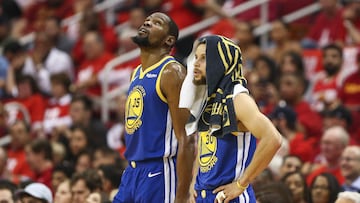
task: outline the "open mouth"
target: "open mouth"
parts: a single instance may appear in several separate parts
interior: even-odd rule
[[[139,34],[147,34],[148,32],[148,30],[142,27],[140,27],[138,31]]]

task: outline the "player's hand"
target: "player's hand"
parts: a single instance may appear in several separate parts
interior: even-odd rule
[[[190,197],[188,201],[188,203],[196,203],[196,200],[197,194],[196,190],[193,190],[190,195]]]
[[[216,197],[214,203],[229,203],[229,201],[239,196],[243,193],[243,190],[242,190],[238,187],[236,182],[232,182],[232,183],[220,186],[213,191],[214,195],[218,193],[217,198]]]

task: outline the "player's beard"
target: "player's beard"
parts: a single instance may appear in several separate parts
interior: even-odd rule
[[[141,37],[137,35],[132,37],[131,36],[132,41],[136,44],[141,47],[146,47],[150,46],[150,44],[148,36],[144,37]]]
[[[200,76],[202,77],[198,80],[195,80],[195,77],[193,80],[193,84],[196,85],[206,85],[206,77],[204,76]]]

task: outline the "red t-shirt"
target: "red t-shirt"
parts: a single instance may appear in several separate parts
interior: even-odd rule
[[[51,190],[52,188],[51,180],[52,178],[53,167],[51,167],[47,169],[38,174],[35,174],[34,179],[32,179],[36,182],[42,183],[49,187]]]
[[[49,99],[45,112],[43,124],[44,129],[46,133],[51,133],[51,132],[54,127],[63,126],[69,126],[71,123],[71,118],[69,114],[69,110],[71,101],[71,97],[70,95],[66,95],[57,100],[54,98]]]
[[[103,69],[107,62],[111,60],[114,56],[108,52],[104,52],[101,56],[95,59],[87,60],[84,61],[79,67],[76,79],[76,83],[78,83],[84,81],[88,79],[93,75],[96,75]],[[99,83],[94,86],[87,89],[86,92],[87,93],[91,95],[100,96],[101,94],[101,87]]]
[[[290,141],[289,146],[290,144],[290,149],[289,154],[299,156],[303,163],[304,162],[312,162],[314,158],[315,154],[317,154],[316,150],[313,150],[317,148],[316,143],[316,139],[312,137],[305,139],[305,135],[299,132],[300,133],[296,133],[295,137]]]
[[[360,108],[360,71],[359,71],[352,74],[347,78],[345,80],[343,84],[339,93],[340,93],[340,97],[342,101],[345,106],[359,106]]]
[[[18,183],[26,179],[32,178],[35,176],[34,175],[31,169],[26,160],[26,155],[24,150],[23,149],[15,150],[10,148],[7,152],[8,158],[7,164],[7,168],[13,176],[12,175],[11,181]]]
[[[345,35],[345,34],[341,28],[343,27],[342,11],[340,8],[336,11],[335,15],[331,16],[325,15],[324,12],[319,13],[319,14],[316,18],[314,24],[312,25],[310,30],[307,36],[308,37],[318,42],[322,46],[329,43],[340,40],[340,41],[344,41]]]
[[[300,101],[294,108],[297,115],[298,120],[304,127],[306,131],[305,135],[307,136],[305,137],[320,137],[322,133],[322,120],[319,114],[313,111],[308,103],[304,101]]]
[[[173,0],[165,0],[162,6],[162,10],[168,14],[176,23],[179,28],[179,30],[186,27],[191,25],[199,21],[200,21],[202,16],[189,8],[185,5],[185,1]],[[204,3],[204,0],[190,0],[189,2],[193,4],[195,5],[193,6],[199,5]]]
[[[10,102],[14,102],[18,103],[24,107],[28,111],[31,121],[32,125],[38,125],[42,123],[44,116],[44,115],[46,104],[45,100],[42,95],[38,94],[34,94],[26,98],[19,98],[7,101]],[[12,109],[9,113],[9,120],[23,119],[24,115],[17,109]]]

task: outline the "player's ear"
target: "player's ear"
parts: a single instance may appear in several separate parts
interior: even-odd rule
[[[165,42],[169,47],[173,47],[175,44],[176,40],[174,36],[168,36]]]

